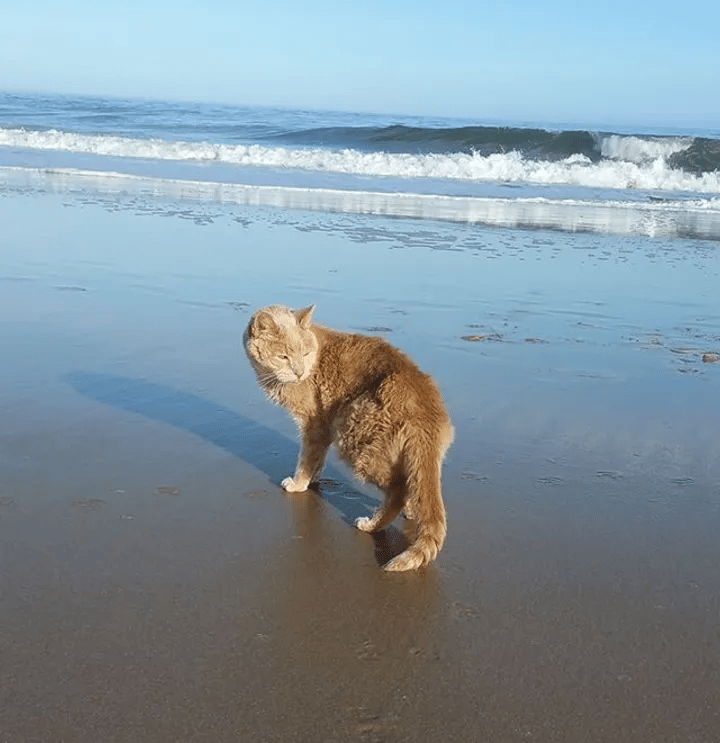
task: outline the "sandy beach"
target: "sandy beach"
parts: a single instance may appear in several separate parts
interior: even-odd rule
[[[717,242],[533,230],[222,203],[135,192],[114,193],[46,186],[6,189],[0,199],[0,463],[0,742],[48,741],[626,741],[716,741],[720,727],[720,361],[720,261]],[[449,538],[435,565],[414,574],[385,574],[379,566],[404,547],[403,522],[374,538],[351,527],[355,517],[369,513],[378,497],[333,460],[316,491],[288,496],[278,484],[294,467],[298,441],[291,420],[261,397],[240,342],[252,309],[272,303],[316,307],[317,322],[385,336],[439,381],[457,432],[444,472]]]

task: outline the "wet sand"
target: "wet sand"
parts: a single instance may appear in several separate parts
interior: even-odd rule
[[[716,741],[720,728],[720,436],[720,364],[702,358],[720,351],[718,243],[495,229],[402,219],[232,206],[143,195],[8,190],[0,200],[3,241],[0,279],[0,740],[5,741],[585,741]],[[252,308],[275,302],[317,305],[318,322],[383,335],[412,354],[440,383],[458,433],[443,475],[450,536],[435,565],[412,575],[385,574],[379,566],[404,547],[403,523],[373,539],[350,526],[377,498],[331,461],[316,492],[287,496],[277,485],[293,468],[298,443],[290,420],[261,397],[241,348],[241,335]]]

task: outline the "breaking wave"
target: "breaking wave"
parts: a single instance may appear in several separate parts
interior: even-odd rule
[[[0,128],[0,147],[28,150],[44,150],[146,160],[177,161],[350,174],[366,176],[513,183],[560,184],[599,188],[634,189],[713,194],[720,193],[720,141],[696,137],[646,137],[576,131],[548,132],[543,130],[483,127],[445,129],[395,126],[387,127],[339,127],[315,129],[273,135],[272,142],[254,144],[148,138],[17,128]]]

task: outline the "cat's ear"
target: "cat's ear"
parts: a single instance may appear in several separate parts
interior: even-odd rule
[[[312,305],[303,309],[295,311],[294,314],[298,323],[300,327],[304,329],[308,329],[310,325],[315,306]]]
[[[250,331],[249,335],[252,337],[256,337],[272,330],[275,326],[275,322],[272,316],[267,311],[260,311],[255,314],[250,325]]]

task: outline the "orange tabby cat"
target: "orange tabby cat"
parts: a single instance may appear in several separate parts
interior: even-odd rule
[[[435,558],[446,537],[446,518],[441,489],[441,466],[446,451],[455,433],[436,384],[404,354],[381,338],[341,332],[310,323],[315,306],[296,311],[280,306],[273,306],[256,311],[244,334],[244,346],[263,390],[272,400],[286,407],[300,427],[302,442],[295,473],[282,481],[282,487],[289,492],[305,491],[322,468],[331,443],[360,479],[377,485],[385,494],[384,502],[371,517],[357,518],[355,526],[370,533],[384,528],[404,509],[407,516],[417,520],[418,529],[415,543],[384,566],[389,571],[414,570]]]

